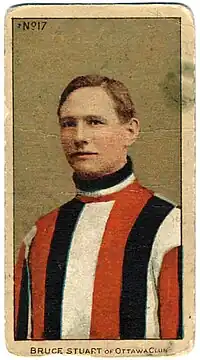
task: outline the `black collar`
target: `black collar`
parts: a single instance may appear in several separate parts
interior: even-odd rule
[[[83,191],[87,191],[91,192],[103,189],[109,188],[118,184],[123,181],[129,176],[133,173],[133,167],[131,159],[128,155],[127,157],[127,162],[122,168],[115,172],[95,179],[90,180],[82,179],[75,173],[73,175],[73,179],[77,189],[79,189]]]

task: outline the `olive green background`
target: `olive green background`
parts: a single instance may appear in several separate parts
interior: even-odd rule
[[[179,19],[160,18],[126,19],[103,19],[48,19],[47,24],[43,31],[31,30],[25,30],[17,25],[24,21],[15,19],[13,23],[13,62],[14,106],[14,220],[16,252],[22,239],[39,217],[65,202],[73,196],[74,188],[71,178],[72,172],[67,163],[60,144],[58,120],[56,113],[60,94],[70,80],[79,75],[93,73],[109,76],[122,81],[129,89],[138,111],[141,124],[141,133],[139,139],[130,150],[136,175],[141,183],[175,202],[180,205],[180,83],[179,79],[180,49],[180,28]]]

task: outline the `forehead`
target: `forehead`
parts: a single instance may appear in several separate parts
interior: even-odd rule
[[[61,117],[68,115],[78,116],[89,115],[99,115],[104,116],[110,118],[117,118],[117,114],[115,110],[112,98],[108,95],[106,91],[100,87],[84,87],[86,88],[81,88],[74,91],[70,94],[62,106],[60,112]]]

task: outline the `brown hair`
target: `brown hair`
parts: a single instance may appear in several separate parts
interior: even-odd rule
[[[114,102],[115,109],[119,117],[122,122],[128,122],[132,118],[136,117],[136,112],[135,107],[127,89],[124,84],[119,81],[104,76],[96,75],[86,75],[84,76],[79,76],[73,79],[67,86],[64,90],[61,95],[57,112],[57,113],[60,118],[60,110],[63,104],[66,100],[70,93],[80,88],[87,87],[92,87],[99,86],[103,88],[112,99]]]

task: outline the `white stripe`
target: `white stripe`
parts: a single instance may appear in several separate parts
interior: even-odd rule
[[[175,247],[179,246],[181,243],[180,231],[181,221],[180,216],[181,214],[179,208],[174,208],[163,221],[156,235],[152,249],[148,267],[147,290],[147,302],[146,325],[146,338],[160,338],[159,332],[158,313],[158,303],[157,288],[158,280],[163,259],[166,253]]]
[[[157,339],[155,338],[160,338],[159,333],[159,324],[157,310],[158,312],[158,299],[157,295],[156,288],[155,280],[153,272],[152,262],[149,262],[148,270],[147,283],[147,295],[146,316],[146,338],[152,338]]]
[[[36,225],[34,225],[25,237],[23,241],[26,247],[25,252],[25,258],[27,263],[28,279],[28,296],[29,300],[28,317],[28,330],[27,339],[31,339],[32,328],[31,315],[32,306],[31,304],[32,300],[31,297],[30,278],[30,274],[28,265],[28,261],[29,251],[32,241],[36,234],[37,230],[37,229]]]
[[[25,257],[26,259],[28,258],[29,250],[30,247],[33,239],[35,237],[37,230],[37,229],[36,225],[34,225],[24,238],[23,241],[26,247],[25,253]]]
[[[61,336],[62,339],[88,339],[90,335],[90,330],[92,303],[94,281],[98,254],[108,217],[115,201],[111,201],[109,202],[103,202],[86,204],[81,214],[73,236],[71,247],[69,254],[69,259],[67,267],[65,285],[63,295],[62,314],[61,325],[62,323]]]
[[[123,189],[132,183],[135,179],[135,175],[133,174],[130,175],[130,176],[123,181],[116,185],[105,189],[98,190],[93,192],[89,192],[81,190],[77,188],[77,195],[93,197],[98,197],[107,195],[121,191]]]

